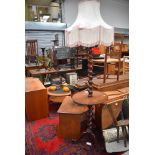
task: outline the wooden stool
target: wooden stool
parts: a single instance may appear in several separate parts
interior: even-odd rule
[[[66,96],[61,105],[58,111],[59,115],[59,121],[58,132],[57,130],[58,135],[64,138],[70,139],[73,140],[78,140],[80,137],[81,136],[82,124],[83,121],[86,120],[86,112],[88,111],[88,107],[87,106],[79,105],[73,102],[72,98],[70,96]]]

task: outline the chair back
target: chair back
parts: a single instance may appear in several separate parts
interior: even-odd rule
[[[119,79],[120,70],[121,56],[121,52],[117,52],[113,51],[112,52],[106,51],[104,65],[104,74],[103,83],[107,82],[106,81],[106,77],[108,72],[107,73],[108,62],[109,64],[108,59],[110,60],[111,59],[116,59],[116,61],[114,62],[110,62],[114,64],[114,63],[117,64],[118,69],[117,74],[117,82]]]
[[[34,56],[38,55],[38,44],[37,40],[27,40],[26,43],[26,53],[27,51],[26,55],[29,56]]]

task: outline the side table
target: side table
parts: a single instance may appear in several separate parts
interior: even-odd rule
[[[89,109],[89,115],[88,126],[86,132],[84,132],[82,137],[87,136],[88,136],[88,140],[86,141],[86,145],[91,145],[89,146],[95,145],[97,149],[104,151],[105,151],[105,143],[104,138],[102,133],[101,118],[101,112],[103,111],[100,111],[100,114],[98,118],[98,122],[101,122],[95,124],[96,126],[95,132],[93,132],[93,123],[92,125],[93,117],[93,106],[99,105],[102,106],[104,102],[106,102],[108,99],[107,95],[106,95],[102,92],[97,91],[93,91],[93,95],[90,97],[88,97],[88,92],[86,91],[82,91],[77,93],[72,96],[73,101],[78,104],[87,105]]]

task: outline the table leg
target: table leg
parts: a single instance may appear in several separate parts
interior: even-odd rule
[[[102,131],[102,127],[96,123],[94,124],[96,125],[94,129],[93,126],[93,106],[91,105],[87,106],[89,107],[89,117],[87,130],[82,134],[81,138],[85,138],[84,137],[86,138],[86,142],[85,144],[90,146],[91,147],[95,147],[97,151],[106,151],[105,146],[105,142]],[[101,125],[101,123],[101,116],[99,119]]]

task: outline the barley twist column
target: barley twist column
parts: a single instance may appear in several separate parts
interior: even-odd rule
[[[92,89],[92,85],[93,73],[93,62],[92,58],[93,58],[91,51],[90,47],[89,49],[88,47],[88,97],[92,97],[93,93]]]

